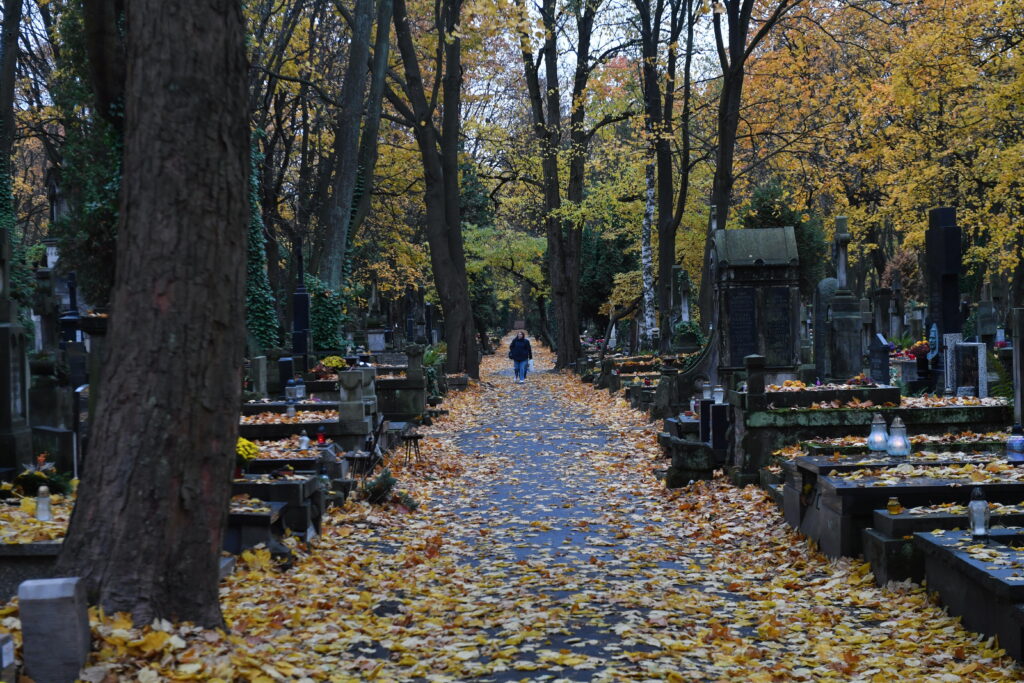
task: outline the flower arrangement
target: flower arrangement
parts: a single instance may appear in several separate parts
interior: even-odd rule
[[[236,444],[236,451],[237,461],[240,466],[244,465],[253,459],[259,456],[260,450],[256,444],[244,438],[238,437]]]
[[[917,358],[925,357],[931,351],[930,346],[927,340],[922,339],[922,340],[916,342],[908,349],[908,353]]]
[[[40,486],[47,486],[52,493],[65,493],[71,490],[71,478],[69,474],[58,474],[54,463],[48,462],[48,453],[42,452],[36,458],[35,464],[26,464],[24,470],[14,480],[14,489],[28,496],[35,496]]]
[[[338,355],[332,355],[321,360],[320,363],[327,368],[336,370],[347,366],[346,361]]]

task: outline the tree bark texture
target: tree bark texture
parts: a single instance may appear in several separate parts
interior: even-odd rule
[[[320,262],[320,277],[331,287],[337,289],[343,285],[344,265],[348,242],[348,231],[353,211],[353,199],[359,168],[359,134],[364,104],[370,39],[375,12],[375,0],[356,0],[347,66],[342,88],[342,104],[334,130],[333,166],[334,170],[330,195],[323,205],[319,222],[325,229],[326,246]]]
[[[10,173],[10,163],[15,133],[14,99],[16,75],[16,67],[18,56],[18,42],[23,5],[23,0],[7,0],[4,4],[2,35],[0,39],[0,165],[0,173],[6,174]]]
[[[125,83],[124,37],[120,26],[125,10],[124,0],[83,0],[83,17],[85,32],[85,44],[89,65],[90,78],[95,92],[97,111],[119,131],[123,129],[123,117],[120,108],[123,103]]]
[[[464,372],[475,378],[479,376],[479,350],[476,342],[461,228],[458,153],[460,137],[461,90],[462,86],[461,41],[457,36],[462,0],[442,0],[439,6],[440,20],[438,40],[443,42],[436,65],[435,77],[441,78],[442,113],[440,132],[434,122],[434,106],[428,99],[410,26],[405,0],[394,0],[393,14],[397,44],[405,77],[404,88],[408,104],[388,95],[390,99],[412,125],[424,170],[425,228],[430,249],[431,265],[444,316],[447,351],[446,371],[450,373]]]
[[[104,389],[96,412],[89,458],[85,460],[80,493],[58,563],[57,574],[83,576],[92,600],[108,611],[131,611],[137,624],[164,618],[215,626],[223,624],[218,599],[218,569],[235,456],[244,334],[244,302],[249,141],[243,15],[236,0],[136,0],[128,6],[124,168],[118,239],[118,266],[102,381]]]
[[[655,172],[654,163],[649,162],[645,167],[645,208],[641,230],[641,252],[642,294],[643,304],[642,308],[641,345],[644,350],[653,350],[653,344],[654,330],[658,327],[655,306],[655,292],[653,254],[651,240],[655,209]]]

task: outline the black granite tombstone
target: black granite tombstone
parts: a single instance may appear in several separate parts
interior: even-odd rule
[[[877,333],[872,336],[869,348],[869,369],[870,379],[875,382],[881,384],[890,384],[889,363],[889,344],[882,335]]]
[[[941,334],[961,332],[959,277],[961,272],[962,240],[961,231],[956,222],[956,210],[952,207],[939,207],[929,210],[929,227],[926,233],[926,259],[929,294],[929,317],[931,322],[937,324]]]

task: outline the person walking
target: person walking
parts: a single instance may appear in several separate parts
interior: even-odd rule
[[[527,374],[529,362],[532,358],[532,351],[530,343],[526,338],[525,332],[520,331],[512,341],[510,345],[508,357],[514,361],[514,369],[515,381],[519,383],[524,383]]]

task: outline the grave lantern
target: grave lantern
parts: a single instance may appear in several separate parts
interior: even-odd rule
[[[724,388],[720,385],[715,385],[713,391],[713,397],[715,404],[720,404],[724,403],[724,399],[725,393]]]
[[[318,445],[324,445],[326,442],[326,434],[325,427],[321,425],[318,429],[316,437]]]
[[[702,398],[705,400],[712,400],[712,386],[710,381],[705,381],[702,386]]]
[[[891,426],[886,448],[887,454],[891,457],[907,457],[910,453],[910,444],[906,432],[906,428],[901,418],[897,417],[893,421]]]
[[[975,487],[972,492],[971,496],[971,500],[968,506],[968,520],[971,533],[973,538],[987,538],[989,532],[990,514],[988,504],[980,487]]]
[[[302,401],[307,398],[306,391],[306,385],[303,378],[300,376],[295,380],[296,392],[296,401]]]
[[[1009,438],[1006,445],[1007,461],[1011,463],[1019,465],[1024,464],[1024,429],[1021,424],[1014,424]]]
[[[298,448],[301,450],[307,450],[310,444],[310,439],[305,429],[303,429],[300,434],[300,437],[298,443]]]
[[[37,492],[36,503],[36,519],[40,521],[53,521],[50,492],[47,486],[40,486]]]
[[[888,447],[888,442],[889,436],[887,432],[887,427],[884,419],[881,415],[876,413],[873,418],[870,433],[867,439],[867,446],[869,451],[876,452],[886,451]]]

